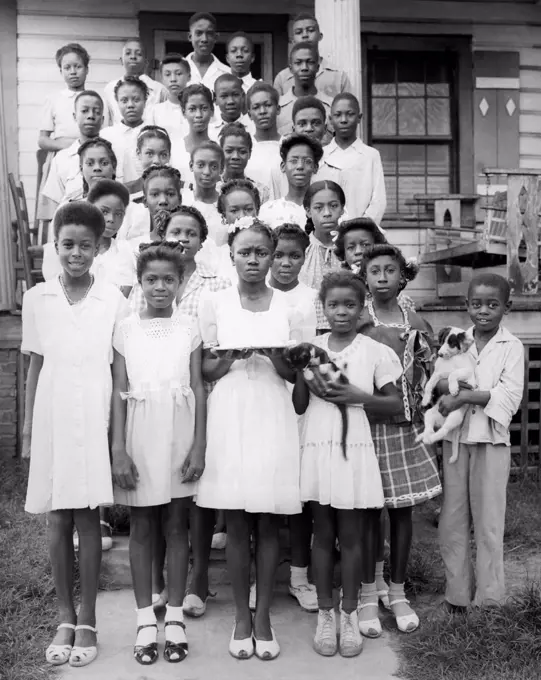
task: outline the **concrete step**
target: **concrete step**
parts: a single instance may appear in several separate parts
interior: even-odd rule
[[[112,549],[103,554],[101,578],[103,586],[110,589],[117,589],[132,588],[132,583],[129,559],[129,537],[124,535],[114,535]],[[211,591],[218,586],[230,584],[226,563],[225,550],[212,550],[210,555],[209,576],[209,586]],[[277,574],[277,583],[289,583],[289,546],[284,545],[281,552],[281,562]]]

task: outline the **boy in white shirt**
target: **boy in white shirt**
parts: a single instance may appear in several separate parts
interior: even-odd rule
[[[194,50],[186,58],[190,66],[191,76],[189,84],[203,84],[213,92],[215,80],[224,73],[230,73],[230,69],[214,56],[213,51],[218,36],[216,19],[211,13],[201,12],[191,16],[189,20],[189,31],[188,38]]]
[[[360,122],[362,116],[358,100],[352,93],[341,93],[334,98],[331,108],[331,121],[334,131],[334,138],[324,149],[323,161],[318,179],[328,179],[341,183],[346,194],[346,202],[349,214],[361,217],[370,217],[377,225],[381,224],[386,206],[386,194],[381,156],[377,150],[363,143],[357,135]],[[341,181],[341,177],[345,177],[347,182]]]
[[[187,132],[187,125],[181,108],[180,97],[191,76],[190,67],[187,61],[179,54],[172,53],[165,56],[160,66],[162,82],[169,92],[167,101],[156,104],[151,111],[152,124],[164,128],[170,136],[184,136]]]
[[[291,133],[293,126],[293,109],[295,101],[300,97],[315,96],[321,101],[326,110],[326,119],[330,115],[332,99],[322,91],[318,91],[316,83],[316,76],[318,69],[319,54],[316,46],[310,43],[296,43],[292,48],[289,58],[290,67],[293,75],[293,86],[282,95],[279,100],[278,131],[283,135]]]
[[[231,73],[239,78],[242,82],[242,86],[245,93],[258,81],[252,76],[250,70],[255,58],[254,44],[250,37],[245,33],[241,31],[233,34],[228,40],[226,47],[226,60],[231,70]]]
[[[280,153],[280,144],[282,139],[277,130],[278,93],[271,85],[261,82],[256,82],[247,93],[246,98],[248,114],[255,128],[252,152],[246,168],[246,174],[255,181],[271,189],[271,197],[279,199],[280,195],[273,194],[271,188],[273,173],[281,178],[280,166],[281,162]]]
[[[58,152],[52,161],[48,177],[42,191],[42,198],[46,203],[42,212],[51,211],[51,218],[57,206],[61,203],[64,196],[67,182],[80,173],[78,149],[83,142],[99,136],[103,120],[103,101],[98,93],[93,91],[83,91],[77,95],[74,104],[74,117],[78,130],[78,138],[68,147]]]
[[[316,85],[317,89],[331,99],[340,92],[351,91],[352,87],[348,77],[345,72],[335,68],[318,54],[318,70],[316,76]],[[301,13],[295,17],[292,23],[292,43],[311,43],[317,47],[323,36],[316,18],[310,13]],[[274,86],[281,96],[294,86],[294,77],[289,67],[279,72],[275,79]]]
[[[77,95],[85,89],[85,83],[88,73],[90,57],[87,51],[77,43],[70,43],[60,48],[56,53],[55,59],[67,88],[47,97],[43,108],[38,141],[39,149],[55,152],[67,148],[77,139],[79,132],[74,116],[74,103]]]
[[[475,369],[476,389],[460,389],[456,397],[446,393],[439,401],[439,409],[443,416],[463,406],[469,406],[459,433],[459,455],[455,463],[449,464],[452,448],[451,441],[443,441],[444,490],[443,505],[439,523],[439,540],[447,581],[445,599],[449,612],[462,612],[472,603],[477,606],[502,603],[505,597],[503,545],[506,505],[506,495],[511,459],[509,426],[522,401],[524,386],[524,348],[521,341],[500,325],[503,317],[511,307],[509,282],[499,275],[487,273],[475,276],[469,284],[467,301],[468,313],[473,324],[466,337],[472,343],[468,351]],[[471,552],[471,521],[473,521],[476,549],[475,582]],[[442,381],[439,385],[443,392],[448,390],[447,381]]]
[[[220,75],[216,80],[214,84],[214,99],[217,109],[214,117],[210,122],[208,131],[209,137],[214,141],[218,141],[222,130],[226,125],[237,122],[241,124],[251,132],[253,129],[253,124],[249,117],[243,113],[245,102],[245,97],[241,80],[235,76],[229,73]]]
[[[127,76],[122,80],[118,81],[114,91],[121,117],[120,122],[103,130],[102,137],[110,141],[118,161],[117,176],[118,180],[124,183],[133,182],[141,177],[142,171],[141,161],[137,154],[137,138],[145,124],[144,119],[145,104],[149,94],[146,84],[143,80],[135,76]]]
[[[153,105],[168,100],[169,94],[165,86],[146,75],[145,70],[147,63],[143,44],[139,38],[131,38],[125,41],[122,52],[121,61],[124,68],[124,73],[123,77],[132,76],[139,78],[144,82],[148,90],[148,97],[146,103],[145,116],[150,122]],[[122,117],[115,94],[115,88],[119,80],[118,78],[106,84],[104,91],[104,99],[106,107],[106,116],[109,127],[121,122]]]
[[[317,172],[323,153],[321,144],[305,135],[293,134],[283,140],[280,147],[281,165],[281,172],[287,177],[288,189],[287,194],[282,198],[269,201],[262,205],[259,214],[259,219],[274,228],[283,223],[292,223],[297,224],[304,229],[306,224],[306,214],[303,204],[305,195],[311,183],[313,175]]]

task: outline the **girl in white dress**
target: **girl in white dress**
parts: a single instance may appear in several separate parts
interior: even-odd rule
[[[208,419],[206,468],[200,483],[197,500],[198,506],[225,509],[228,536],[227,558],[236,607],[236,624],[231,637],[229,651],[235,658],[246,659],[255,653],[260,659],[274,659],[280,650],[270,623],[270,608],[274,579],[279,557],[279,514],[298,514],[301,510],[299,494],[299,452],[297,422],[286,380],[293,382],[294,375],[279,353],[248,349],[255,347],[282,347],[300,339],[300,326],[283,293],[269,288],[266,282],[275,247],[275,237],[269,227],[254,218],[244,218],[231,226],[229,237],[231,252],[238,276],[238,285],[202,298],[199,316],[202,339],[204,343],[203,374],[205,380],[216,383],[208,402]],[[253,625],[249,607],[250,571],[250,537],[253,526],[256,537],[257,604]],[[216,354],[212,347],[238,347],[224,356]]]
[[[343,594],[340,619],[340,653],[344,656],[356,656],[362,649],[357,610],[360,572],[364,583],[375,586],[375,555],[380,513],[384,501],[380,471],[365,410],[390,415],[399,412],[401,404],[395,382],[403,372],[398,358],[388,347],[357,334],[356,327],[364,305],[365,289],[360,279],[345,271],[325,275],[319,295],[332,332],[313,338],[313,344],[323,349],[348,378],[348,383],[328,382],[315,370],[310,375],[298,372],[293,397],[297,413],[305,412],[301,436],[301,501],[311,503],[314,520],[314,535],[312,562],[319,603],[318,625],[314,643],[315,650],[322,655],[331,656],[337,652],[337,631],[332,592],[335,540],[340,540]],[[347,405],[348,427],[346,450],[342,449],[342,419],[337,405]],[[358,527],[362,527],[363,552]]]
[[[113,475],[115,486],[115,501],[130,507],[130,561],[137,608],[138,629],[134,655],[139,664],[148,665],[154,663],[158,657],[156,616],[152,604],[152,533],[155,510],[161,508],[167,545],[169,603],[166,610],[164,658],[170,662],[180,662],[187,656],[188,648],[183,619],[182,603],[186,585],[189,555],[188,536],[188,519],[191,500],[196,491],[196,483],[204,469],[206,418],[206,401],[201,372],[201,345],[197,322],[189,315],[173,314],[176,296],[184,275],[183,246],[176,241],[142,245],[137,265],[137,275],[147,302],[144,310],[125,319],[115,333],[114,344],[116,351],[113,371],[116,379],[113,397]]]
[[[31,355],[27,380],[23,450],[23,456],[31,458],[25,510],[31,513],[47,513],[50,554],[61,622],[57,633],[46,653],[47,661],[55,666],[68,662],[73,666],[87,665],[97,657],[95,608],[101,559],[100,505],[112,505],[113,498],[108,439],[108,424],[112,385],[110,364],[113,358],[112,338],[115,328],[127,311],[127,303],[119,290],[111,284],[95,280],[90,269],[105,227],[104,217],[98,208],[83,200],[60,206],[54,217],[54,235],[62,269],[59,276],[29,290],[24,296],[22,352]],[[72,535],[74,524],[80,536],[80,560],[81,605],[77,615],[73,598],[73,577],[74,557]]]

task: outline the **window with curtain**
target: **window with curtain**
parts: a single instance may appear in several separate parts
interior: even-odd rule
[[[383,51],[378,49],[368,51],[369,75],[369,129],[370,143],[379,150],[382,158],[387,194],[387,214],[412,213],[412,207],[406,204],[415,194],[440,193],[451,193],[455,191],[456,111],[453,89],[453,55],[446,52]]]

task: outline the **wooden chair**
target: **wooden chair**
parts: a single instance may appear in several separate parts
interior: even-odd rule
[[[15,179],[14,174],[8,173],[8,180],[14,204],[16,217],[16,233],[15,266],[17,278],[21,279],[20,272],[22,271],[22,279],[26,285],[26,289],[33,287],[36,283],[43,280],[39,259],[43,254],[43,246],[36,245],[37,237],[36,230],[30,227],[27,205],[23,184]]]

